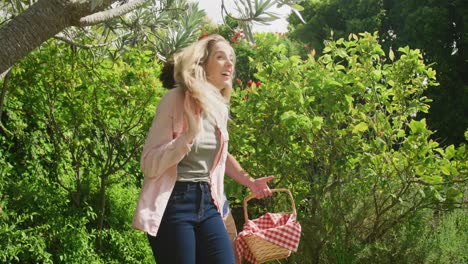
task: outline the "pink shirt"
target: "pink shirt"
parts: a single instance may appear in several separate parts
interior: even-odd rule
[[[133,227],[144,231],[153,236],[156,236],[163,215],[177,178],[177,164],[191,149],[190,139],[187,139],[185,132],[188,126],[184,116],[184,104],[185,96],[183,90],[178,87],[167,92],[160,101],[156,114],[146,140],[141,158],[141,165],[144,175],[144,180],[133,221]],[[228,146],[227,117],[216,133],[219,138],[220,144],[220,149],[216,156],[210,175],[210,185],[214,203],[222,216],[222,205],[224,190],[224,176],[228,151]]]

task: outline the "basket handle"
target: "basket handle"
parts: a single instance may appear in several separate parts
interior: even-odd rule
[[[296,218],[297,216],[297,215],[295,203],[292,194],[289,189],[281,188],[279,189],[271,189],[272,193],[279,192],[284,192],[288,193],[292,206],[292,213]],[[245,198],[243,204],[244,214],[245,222],[249,221],[247,207],[247,202],[252,199],[255,198],[255,193],[254,195],[253,193],[246,197]]]

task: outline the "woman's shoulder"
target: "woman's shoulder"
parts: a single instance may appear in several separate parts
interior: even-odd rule
[[[184,98],[184,92],[182,88],[178,87],[171,89],[162,97],[161,101],[164,101],[170,103],[178,103],[183,102]]]
[[[185,97],[183,89],[179,88],[173,88],[165,93],[158,104],[157,111],[158,114],[166,114],[173,117],[178,117],[180,114],[180,109],[183,109],[184,101],[184,97]]]

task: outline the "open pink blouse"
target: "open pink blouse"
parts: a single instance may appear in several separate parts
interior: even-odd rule
[[[186,136],[185,132],[188,126],[184,116],[184,101],[186,97],[181,88],[175,88],[167,92],[161,100],[158,107],[144,146],[141,158],[141,165],[144,175],[144,180],[133,221],[133,227],[144,231],[153,236],[156,236],[163,215],[170,196],[175,184],[177,176],[177,164],[191,149],[192,145],[188,143],[190,140]],[[224,190],[224,186],[223,182],[228,152],[228,146],[227,117],[215,134],[219,137],[220,148],[216,156],[210,175],[210,181],[211,191],[215,205],[222,216],[222,206]]]

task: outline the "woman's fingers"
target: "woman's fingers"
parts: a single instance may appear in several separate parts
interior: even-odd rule
[[[266,177],[259,178],[256,180],[258,180],[263,184],[264,184],[268,187],[267,183],[275,178],[273,177],[275,176],[268,176]]]
[[[267,183],[275,178],[273,177],[275,176],[269,176],[265,177],[259,178],[255,180],[255,192],[256,198],[260,198],[259,199],[271,196],[272,194],[272,192]]]

